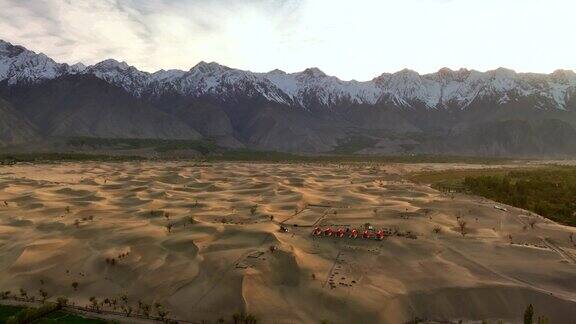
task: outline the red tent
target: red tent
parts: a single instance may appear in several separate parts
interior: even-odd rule
[[[349,237],[352,238],[357,238],[358,234],[358,230],[356,229],[352,229],[351,233]]]
[[[363,233],[363,238],[367,239],[371,238],[372,234],[369,230],[365,230]]]

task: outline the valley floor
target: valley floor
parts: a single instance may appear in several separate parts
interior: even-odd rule
[[[414,319],[521,322],[525,307],[532,302],[538,316],[546,316],[553,323],[573,323],[576,318],[576,248],[569,238],[576,228],[563,226],[525,211],[474,196],[441,193],[425,185],[406,180],[411,172],[500,167],[496,165],[450,164],[301,163],[283,164],[249,163],[138,162],[86,163],[26,164],[0,167],[0,291],[25,289],[31,296],[42,289],[52,298],[65,296],[78,305],[89,305],[92,295],[100,301],[125,294],[136,312],[139,300],[149,304],[160,302],[173,318],[193,321],[227,319],[235,312],[246,311],[264,323],[319,323],[322,319],[334,323],[403,323]],[[397,233],[384,241],[311,236],[314,226],[362,228],[367,223],[376,228],[385,228]],[[465,221],[466,235],[462,235],[459,222]],[[526,225],[536,219],[534,229]],[[525,168],[527,164],[507,165]]]

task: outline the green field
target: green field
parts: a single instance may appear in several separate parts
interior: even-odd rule
[[[342,141],[339,141],[338,145],[335,147],[331,153],[336,154],[344,155],[349,154],[353,154],[363,149],[368,148],[374,147],[378,140],[369,137],[359,136],[353,136]]]
[[[374,140],[367,137],[354,136],[340,142],[338,146],[332,151],[324,154],[308,154],[258,150],[253,148],[233,149],[218,146],[213,139],[189,140],[147,139],[121,138],[96,138],[88,137],[54,138],[54,143],[48,144],[45,152],[35,152],[25,148],[7,150],[0,154],[0,165],[9,165],[17,163],[47,163],[65,161],[122,161],[186,159],[220,161],[242,161],[323,163],[328,162],[414,163],[473,163],[482,164],[505,163],[510,160],[499,158],[494,158],[459,156],[406,154],[402,155],[364,155],[354,153],[360,150],[374,144]],[[179,151],[192,151],[187,154]],[[191,152],[197,152],[196,156]],[[177,157],[182,154],[182,158]]]
[[[62,311],[57,311],[48,315],[37,323],[44,324],[52,323],[65,324],[104,324],[109,322],[103,320],[86,318],[73,314]]]
[[[10,165],[20,163],[37,163],[56,162],[79,161],[108,161],[113,162],[134,161],[143,160],[143,158],[134,156],[119,156],[101,155],[78,153],[16,153],[14,154],[0,154],[0,165]]]
[[[100,149],[131,150],[147,148],[151,148],[157,152],[165,152],[177,150],[194,150],[204,155],[218,151],[219,147],[210,140],[179,140],[157,139],[141,139],[119,138],[102,138],[76,137],[67,140],[67,145],[71,147],[88,147],[94,149]]]
[[[9,317],[14,315],[20,311],[24,307],[5,305],[0,305],[0,323],[5,323]]]
[[[40,324],[105,324],[109,322],[103,320],[86,318],[70,313],[60,310],[49,312],[49,313],[35,320],[31,323]],[[27,310],[27,308],[21,306],[1,305],[0,303],[0,323],[6,323],[11,316],[18,316],[18,314]]]
[[[413,177],[413,181],[430,183],[439,190],[464,192],[481,196],[499,202],[528,210],[560,223],[576,227],[576,167],[550,167],[530,169],[510,169],[451,171],[427,173],[419,174]]]
[[[350,162],[383,163],[458,163],[483,164],[506,163],[508,160],[498,159],[478,159],[470,157],[424,155],[400,156],[356,155],[336,155],[332,154],[320,155],[304,155],[280,152],[243,149],[241,150],[228,150],[216,153],[210,153],[199,158],[193,158],[190,160],[221,161],[244,161],[267,162],[298,163],[346,163]],[[78,153],[15,153],[13,154],[0,154],[0,165],[8,165],[20,163],[43,163],[92,161],[107,162],[143,161],[150,160],[158,160],[157,158],[151,159],[142,156],[132,155],[109,155]],[[155,151],[168,152],[168,147],[164,147]],[[171,160],[174,158],[168,158],[165,160]]]

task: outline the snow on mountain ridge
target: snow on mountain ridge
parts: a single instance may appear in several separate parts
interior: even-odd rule
[[[336,77],[327,75],[318,68],[308,68],[301,72],[291,73],[275,70],[265,73],[256,73],[227,67],[214,62],[200,62],[188,71],[176,70],[162,70],[152,73],[141,71],[127,63],[109,59],[87,67],[80,63],[72,65],[58,63],[42,53],[36,53],[0,40],[0,81],[6,80],[9,85],[39,82],[70,74],[93,75],[126,90],[135,96],[161,96],[167,93],[175,93],[186,96],[198,97],[206,95],[216,96],[226,100],[233,100],[239,96],[262,97],[272,102],[309,109],[318,104],[329,108],[341,104],[366,104],[389,103],[402,107],[413,107],[422,105],[427,109],[441,109],[455,106],[463,110],[478,99],[501,104],[524,97],[535,96],[542,107],[552,104],[558,109],[565,109],[570,97],[576,90],[576,74],[572,71],[558,70],[551,74],[517,73],[512,70],[502,68],[485,72],[463,69],[455,71],[444,67],[435,73],[421,75],[414,71],[406,69],[392,74],[387,73],[368,81],[342,81]]]
[[[75,64],[74,64],[70,66],[70,70],[75,73],[80,73],[84,71],[87,67],[82,63],[80,62]]]
[[[0,41],[0,80],[7,80],[8,84],[12,85],[21,82],[34,82],[39,79],[51,79],[62,75],[65,71],[67,65],[59,64],[54,61],[43,53],[37,54],[20,46],[15,46],[7,42]]]
[[[151,77],[150,73],[141,71],[132,66],[129,65],[125,62],[119,62],[113,59],[107,59],[86,68],[81,74],[91,74],[110,83],[114,84],[123,88],[127,91],[138,97],[140,97],[146,89],[150,82]]]
[[[378,88],[371,82],[343,81],[333,76],[329,76],[317,68],[310,68],[300,72],[292,73],[288,74],[279,70],[275,70],[267,73],[259,74],[269,80],[301,106],[306,107],[305,98],[311,94],[315,94],[319,103],[325,106],[335,105],[344,100],[358,104],[375,104],[380,96]]]

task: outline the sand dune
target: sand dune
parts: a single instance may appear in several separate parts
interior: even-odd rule
[[[428,187],[403,180],[412,171],[469,168],[480,166],[451,164],[281,164],[152,162],[148,163],[75,163],[5,166],[0,168],[0,290],[24,288],[33,293],[43,288],[52,296],[66,295],[79,304],[87,304],[90,296],[104,298],[126,293],[134,304],[138,300],[162,302],[175,318],[194,320],[214,320],[242,309],[254,314],[264,323],[316,323],[324,319],[334,323],[402,323],[417,317],[432,320],[502,320],[517,323],[528,303],[557,324],[576,320],[576,248],[568,240],[568,234],[576,230],[540,218],[535,229],[526,228],[528,213],[508,206],[509,213],[495,209],[492,201],[463,195],[447,196]],[[365,223],[417,236],[390,236],[383,241],[318,238],[310,236],[313,225],[362,227]],[[461,236],[456,218],[466,220],[469,234]],[[281,224],[290,228],[286,234],[278,230]],[[76,291],[72,286],[73,282],[80,284]]]

